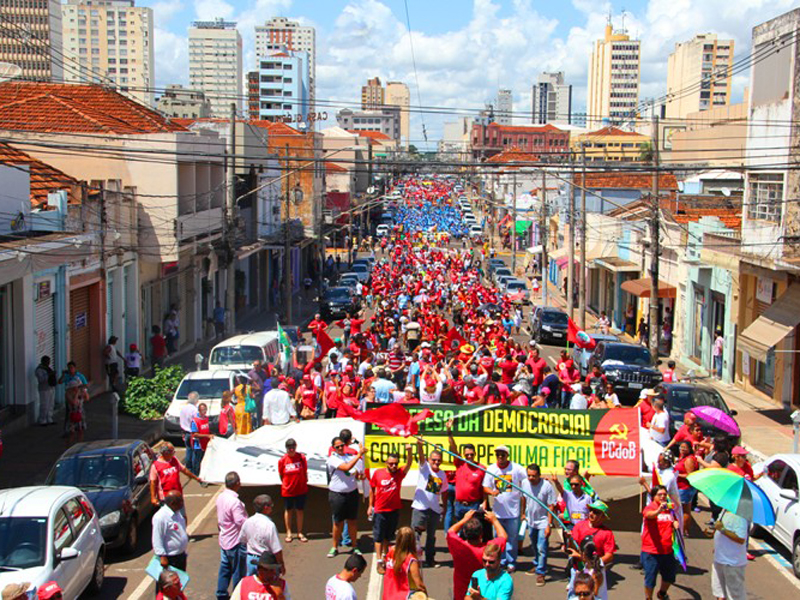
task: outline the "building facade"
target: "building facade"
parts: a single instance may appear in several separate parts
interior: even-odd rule
[[[220,118],[229,118],[231,103],[235,103],[238,111],[242,105],[243,68],[242,63],[242,39],[234,22],[227,22],[221,19],[208,22],[195,22],[189,29],[189,80],[190,88],[203,92],[211,104],[211,115]]]
[[[44,81],[62,81],[64,76],[64,60],[62,54],[62,19],[61,4],[59,0],[20,0],[12,2],[0,2],[0,13],[4,26],[0,31],[0,61],[14,64],[21,69],[20,78],[27,80]]]
[[[402,139],[402,143],[406,146],[411,143],[410,136],[410,94],[408,86],[404,83],[391,81],[386,83],[385,94],[385,104],[389,106],[395,106],[400,108],[400,131]]]
[[[598,130],[572,136],[570,141],[572,149],[576,157],[585,152],[586,162],[591,163],[603,162],[616,163],[639,163],[646,162],[646,153],[652,141],[651,137],[641,134],[622,130],[618,128],[609,126]]]
[[[362,110],[372,110],[379,109],[385,104],[385,91],[378,77],[369,78],[366,85],[362,86],[361,91],[361,106]]]
[[[734,40],[718,40],[716,34],[707,33],[695,36],[692,40],[676,44],[675,49],[668,59],[666,118],[684,119],[691,113],[727,106],[730,102],[731,86],[731,71],[734,49]]]
[[[310,109],[310,98],[308,74],[308,55],[306,51],[298,52],[286,50],[273,53],[258,60],[258,120],[273,120],[292,115],[302,115],[300,120],[305,121]]]
[[[562,71],[552,73],[542,73],[532,88],[532,123],[542,125],[554,122],[558,122],[572,124],[572,85],[564,83],[564,75]]]
[[[337,113],[336,117],[338,126],[342,129],[350,131],[376,131],[385,134],[399,144],[401,140],[401,112],[398,107],[390,106],[385,106],[379,110],[370,110],[354,111],[350,109],[343,109]]]
[[[512,125],[513,105],[513,100],[512,91],[508,89],[499,89],[497,93],[495,104],[495,122],[501,125]]]
[[[210,103],[206,98],[204,92],[184,88],[181,84],[171,84],[166,87],[165,92],[157,99],[156,104],[157,110],[166,116],[176,118],[206,118],[210,116],[211,112],[211,107]]]
[[[136,7],[133,0],[69,0],[62,8],[62,25],[64,54],[69,65],[64,71],[64,81],[79,83],[97,83],[112,86],[120,92],[148,106],[152,106],[155,81],[154,45],[153,40],[154,28],[152,8],[146,7]]]
[[[596,41],[590,60],[587,93],[587,126],[592,129],[608,123],[617,124],[635,118],[639,101],[640,55],[640,41],[632,40],[625,32],[615,31],[609,22],[606,27],[604,39]]]
[[[560,161],[568,158],[570,133],[560,129],[550,124],[538,127],[522,126],[504,126],[497,123],[486,124],[474,121],[471,132],[471,148],[474,160],[483,160],[501,152],[513,146],[523,152],[539,155],[544,160]]]
[[[314,112],[315,99],[316,37],[314,26],[302,26],[297,22],[291,21],[283,17],[276,17],[267,21],[264,26],[256,26],[255,31],[256,59],[259,60],[285,48],[290,51],[307,53],[306,78],[308,82],[309,112]]]

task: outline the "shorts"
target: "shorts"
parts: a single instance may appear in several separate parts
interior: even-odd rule
[[[712,567],[712,578],[711,585],[713,595],[719,598],[726,598],[726,600],[745,600],[747,597],[745,586],[745,566],[736,566],[724,565],[715,561]]]
[[[643,552],[641,554],[641,561],[645,576],[644,583],[645,587],[651,589],[655,588],[657,576],[660,574],[664,582],[674,583],[676,578],[677,566],[677,562],[673,554],[654,554]]]
[[[690,504],[693,500],[697,493],[696,489],[692,487],[685,489],[679,489],[679,497],[681,504],[685,505]]]
[[[305,494],[294,496],[284,498],[284,504],[286,510],[304,510],[307,495]]]
[[[393,541],[399,521],[399,510],[384,512],[375,512],[373,518],[373,538],[375,543],[384,542],[389,542]]]
[[[334,523],[339,523],[349,520],[355,520],[358,514],[359,496],[358,490],[353,490],[352,492],[342,493],[330,491],[328,497]]]

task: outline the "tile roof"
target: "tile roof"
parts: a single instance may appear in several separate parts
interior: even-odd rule
[[[273,135],[285,136],[290,135],[302,136],[304,133],[282,122],[278,122],[265,120],[251,120],[250,123],[254,126],[266,129]]]
[[[349,171],[344,167],[332,162],[326,162],[325,164],[327,172],[339,173]]]
[[[185,131],[184,127],[172,122],[157,112],[114,91],[98,85],[59,84],[32,82],[11,81],[0,84],[0,129],[42,132],[64,132],[125,135]]]
[[[539,159],[539,155],[523,151],[518,146],[512,146],[489,158],[484,162],[489,163],[496,163],[503,164],[508,163],[531,162],[537,162]]]
[[[0,143],[0,164],[11,165],[25,165],[29,167],[30,181],[30,198],[32,207],[36,208],[46,204],[48,192],[60,190],[67,190],[70,203],[80,203],[79,181],[65,173],[5,143]]]
[[[379,141],[392,141],[392,138],[385,134],[381,132],[376,131],[358,130],[347,130],[348,132],[364,137]]]
[[[598,130],[581,134],[587,136],[627,136],[643,138],[649,137],[635,132],[625,131],[613,126],[608,126]]]
[[[591,188],[622,189],[650,189],[652,186],[653,174],[646,172],[597,172],[586,174],[586,187]],[[663,173],[659,175],[659,185],[662,190],[678,190],[677,180],[674,174],[668,173]],[[574,181],[577,185],[582,185],[583,179],[583,173],[576,173]]]

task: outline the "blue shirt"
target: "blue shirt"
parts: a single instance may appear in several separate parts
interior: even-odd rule
[[[503,569],[500,576],[490,581],[485,568],[475,572],[472,577],[477,577],[480,594],[487,600],[510,600],[513,596],[513,579],[511,575]]]
[[[379,378],[372,382],[371,386],[375,391],[375,395],[376,401],[384,403],[389,403],[393,401],[392,391],[396,389],[396,385],[387,379]]]
[[[215,308],[213,313],[214,317],[214,321],[217,323],[224,323],[225,319],[225,309],[220,306]]]
[[[408,381],[413,387],[418,387],[419,383],[420,375],[420,366],[418,360],[409,364]]]

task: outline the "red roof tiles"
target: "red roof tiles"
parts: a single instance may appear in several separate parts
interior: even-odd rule
[[[42,132],[63,132],[125,135],[185,131],[184,127],[170,121],[155,111],[100,85],[82,85],[11,81],[0,84],[0,129]]]
[[[498,163],[502,164],[509,163],[514,163],[535,162],[539,160],[539,156],[535,154],[523,151],[519,148],[515,146],[512,146],[489,158],[484,162],[489,163]]]
[[[71,176],[17,149],[4,143],[0,143],[0,164],[16,166],[27,165],[30,176],[30,198],[32,207],[36,208],[46,204],[48,193],[59,190],[67,190],[70,203],[80,203],[80,197],[78,189],[79,182]]]
[[[325,163],[326,170],[330,172],[335,173],[347,172],[348,170],[340,165],[330,162]]]
[[[648,137],[641,134],[635,132],[625,131],[616,127],[612,126],[608,126],[595,131],[589,132],[584,135],[591,136],[631,136],[643,138]]]
[[[360,130],[346,130],[350,133],[358,135],[361,137],[369,138],[373,140],[382,141],[391,141],[392,138],[385,134],[381,132],[376,131]]]

